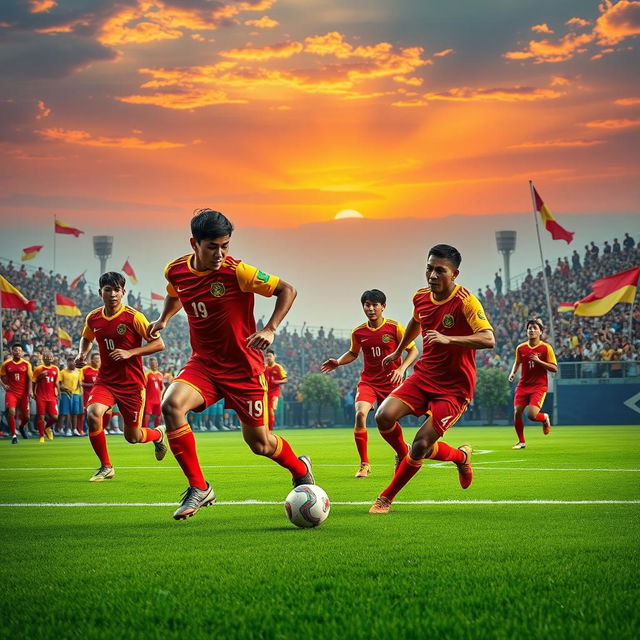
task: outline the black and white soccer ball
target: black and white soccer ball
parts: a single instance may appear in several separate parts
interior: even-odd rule
[[[285,501],[285,510],[290,521],[296,526],[302,528],[310,528],[319,526],[328,517],[330,510],[330,501],[325,491],[320,487],[316,485],[305,484],[295,487],[288,495]]]

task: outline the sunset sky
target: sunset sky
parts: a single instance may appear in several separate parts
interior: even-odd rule
[[[447,3],[428,0],[226,0],[4,0],[0,5],[0,62],[3,90],[0,102],[0,150],[4,162],[0,180],[1,256],[14,257],[11,245],[22,227],[49,226],[52,215],[95,234],[184,229],[194,206],[210,206],[226,212],[239,229],[251,227],[287,228],[330,221],[342,209],[354,209],[369,219],[520,213],[530,211],[526,181],[531,177],[554,212],[638,214],[640,103],[638,42],[640,1],[552,0],[467,0]]]

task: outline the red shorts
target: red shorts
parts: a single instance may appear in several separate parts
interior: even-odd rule
[[[544,389],[524,389],[516,388],[514,400],[514,406],[535,406],[540,409],[542,407],[547,391]]]
[[[264,374],[238,379],[227,379],[214,376],[209,366],[198,359],[192,357],[173,381],[185,383],[196,389],[205,401],[196,409],[198,413],[224,397],[225,407],[235,410],[242,424],[255,427],[268,426],[268,408],[267,385]]]
[[[158,416],[162,415],[161,408],[161,402],[151,402],[147,401],[145,404],[144,413],[149,415]]]
[[[280,394],[270,393],[268,393],[268,405],[269,409],[272,409],[275,405],[280,397]]]
[[[22,414],[26,416],[30,414],[29,395],[18,396],[13,392],[7,390],[5,398],[5,405],[6,409],[18,409]]]
[[[83,391],[83,408],[86,412],[86,410],[89,405],[89,400],[91,392],[91,390],[87,391]]]
[[[466,398],[436,394],[424,391],[419,382],[414,376],[410,376],[390,394],[390,397],[396,397],[410,407],[415,416],[425,415],[430,416],[435,430],[441,437],[446,430],[453,426],[465,412],[470,401]]]
[[[395,388],[395,387],[386,386],[384,387],[361,381],[358,384],[355,398],[355,402],[366,402],[374,406],[376,402],[380,405],[390,394]]]
[[[108,386],[102,383],[96,383],[91,390],[88,401],[88,405],[95,403],[103,404],[110,408],[117,403],[126,427],[140,427],[142,423],[145,392],[145,388],[126,390],[118,389],[117,394]]]
[[[38,398],[36,398],[36,414],[40,416],[48,415],[52,417],[58,417],[58,402],[55,398],[50,400]]]

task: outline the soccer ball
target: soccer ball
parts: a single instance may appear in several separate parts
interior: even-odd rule
[[[329,499],[325,491],[320,486],[307,484],[295,487],[288,495],[285,501],[285,509],[288,517],[291,522],[298,527],[303,528],[310,528],[319,526],[329,515],[330,507]]]

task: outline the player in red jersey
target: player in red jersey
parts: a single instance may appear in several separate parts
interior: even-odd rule
[[[100,357],[99,353],[95,352],[90,356],[90,363],[82,368],[80,378],[83,400],[83,412],[82,427],[87,421],[87,429],[88,431],[87,409],[88,409],[90,393],[94,386],[98,375],[100,364]],[[105,413],[103,420],[103,428],[107,427],[113,414],[109,411]],[[80,435],[84,435],[84,430],[82,430]]]
[[[29,403],[32,391],[32,379],[33,373],[31,364],[22,357],[24,353],[22,344],[15,342],[12,346],[12,358],[5,361],[0,367],[0,382],[6,393],[5,400],[5,407],[7,411],[7,418],[11,434],[12,444],[17,444],[16,425],[16,411],[20,412],[21,418],[19,428],[22,437],[26,439],[27,435],[25,429],[30,417],[30,410]]]
[[[400,463],[390,484],[375,501],[369,513],[388,513],[392,502],[397,494],[419,470],[425,458],[453,462],[457,466],[460,484],[464,490],[472,483],[471,446],[466,444],[456,449],[441,441],[446,430],[453,426],[465,411],[473,395],[476,378],[475,350],[495,347],[495,340],[492,328],[479,301],[466,289],[455,283],[461,260],[460,253],[452,246],[441,244],[431,248],[428,255],[426,274],[429,287],[418,290],[413,296],[414,313],[407,326],[406,332],[395,352],[385,358],[384,362],[397,359],[406,345],[422,333],[423,353],[413,372],[379,407],[375,417],[380,429],[387,429],[400,418],[411,413],[428,417],[417,432],[408,454]]]
[[[159,425],[162,417],[161,406],[162,393],[164,389],[164,374],[158,368],[158,362],[157,358],[151,358],[149,362],[150,369],[145,373],[146,387],[146,397],[143,426],[147,428],[149,427],[151,416],[154,420],[154,427]]]
[[[540,319],[532,319],[527,322],[527,331],[528,341],[520,344],[516,349],[514,362],[508,379],[511,383],[515,378],[518,367],[521,367],[521,376],[516,388],[514,400],[514,425],[519,442],[511,448],[516,449],[524,449],[526,445],[524,434],[524,425],[523,414],[525,407],[529,407],[527,415],[530,420],[542,423],[543,435],[549,435],[551,426],[549,415],[540,411],[548,389],[548,372],[557,373],[557,362],[552,346],[548,343],[541,340],[544,327]]]
[[[296,296],[293,286],[228,255],[233,226],[224,215],[210,209],[197,210],[191,222],[191,246],[194,252],[169,263],[165,270],[168,293],[159,319],[150,326],[151,336],[164,329],[169,319],[183,307],[188,317],[192,356],[166,391],[162,407],[171,449],[189,481],[189,486],[179,507],[172,516],[177,520],[192,516],[201,508],[215,502],[215,493],[202,474],[197,455],[194,437],[186,418],[188,411],[200,411],[224,397],[226,407],[236,410],[242,425],[243,437],[253,452],[270,458],[291,472],[294,486],[314,483],[310,462],[306,457],[297,458],[287,441],[268,430],[267,388],[264,376],[264,360],[261,352],[272,344],[277,328],[289,310]],[[268,297],[274,295],[277,299],[273,313],[263,329],[257,332],[253,310],[255,293]]]
[[[122,304],[122,299],[125,292],[125,278],[118,272],[107,272],[99,278],[99,294],[105,304],[87,314],[76,361],[77,367],[83,367],[94,341],[97,341],[101,359],[99,370],[88,400],[89,439],[101,465],[89,481],[98,482],[113,478],[115,473],[109,459],[103,425],[103,419],[106,412],[117,402],[124,420],[126,440],[131,443],[154,442],[156,460],[163,460],[167,449],[164,443],[165,431],[163,427],[148,429],[141,427],[144,403],[145,378],[141,357],[164,349],[164,342],[158,337],[150,338],[148,321],[143,314],[129,306]],[[142,339],[149,341],[142,347]]]
[[[401,324],[382,315],[386,307],[386,295],[378,289],[364,291],[361,297],[361,305],[368,320],[352,331],[350,349],[337,359],[331,358],[322,363],[321,368],[322,373],[329,373],[339,366],[349,364],[358,358],[359,352],[363,352],[364,365],[357,388],[355,400],[355,419],[354,436],[360,460],[360,465],[355,478],[367,477],[371,471],[371,467],[368,456],[368,434],[366,424],[368,414],[377,401],[378,407],[403,380],[406,370],[418,358],[418,351],[413,340],[406,347],[407,354],[402,362],[398,359],[383,367],[382,363],[384,358],[395,351],[404,335],[404,328]],[[408,454],[399,423],[394,423],[389,430],[380,430],[380,434],[395,449],[397,463]]]
[[[275,352],[271,349],[266,350],[266,362],[264,375],[266,379],[268,390],[269,431],[274,429],[276,412],[281,394],[281,386],[287,383],[287,374],[283,366],[276,362],[276,357]]]
[[[48,440],[53,440],[53,433],[52,428],[58,418],[58,399],[60,391],[59,377],[60,371],[54,363],[52,352],[46,349],[43,353],[43,363],[37,366],[33,372],[33,379],[34,385],[33,395],[36,402],[36,422],[39,433],[39,443],[45,443],[45,432]]]

